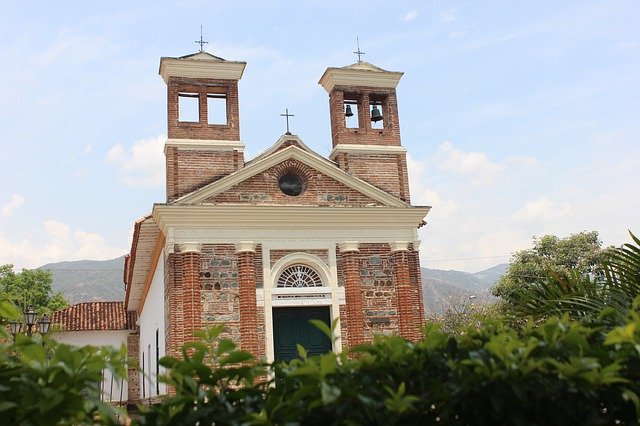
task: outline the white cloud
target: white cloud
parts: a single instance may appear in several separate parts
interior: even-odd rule
[[[19,207],[26,201],[24,197],[18,194],[14,194],[11,198],[11,200],[5,204],[0,207],[0,217],[8,217],[12,216]]]
[[[44,231],[36,234],[44,237],[39,241],[36,237],[24,238],[19,241],[12,241],[3,234],[0,229],[0,264],[13,263],[17,269],[26,268],[35,268],[53,262],[87,259],[96,260],[102,260],[111,259],[122,255],[127,252],[127,248],[110,246],[101,235],[80,230],[73,230],[68,224],[49,219],[44,222],[43,227]]]
[[[119,169],[123,183],[128,186],[158,187],[164,185],[165,181],[165,160],[163,150],[164,144],[166,141],[166,136],[160,135],[154,138],[144,139],[137,141],[130,147],[126,148],[121,144],[114,145],[108,152],[106,158],[106,163],[114,166]]]
[[[571,214],[573,210],[571,204],[567,202],[558,203],[543,196],[534,201],[528,202],[520,209],[513,214],[512,217],[515,221],[528,221],[547,220],[565,217]]]
[[[457,148],[450,142],[446,140],[438,149],[434,157],[434,163],[440,170],[459,175],[465,175],[473,178],[476,185],[483,185],[492,183],[499,174],[505,170],[505,166],[501,164],[490,161],[484,153],[478,152],[465,152]]]
[[[506,163],[511,166],[520,167],[535,167],[540,164],[539,160],[535,157],[528,156],[526,157],[516,156],[506,157]]]
[[[411,11],[402,16],[402,20],[407,21],[412,21],[416,19],[419,15],[417,11],[416,10],[412,10],[414,11]]]
[[[427,205],[432,206],[432,213],[430,213],[430,218],[433,214],[440,215],[445,215],[457,210],[457,204],[450,200],[442,199],[438,191],[427,185],[427,172],[429,168],[428,161],[415,159],[407,154],[407,166],[408,170],[411,199],[413,205]]]
[[[443,10],[439,13],[439,18],[440,22],[445,23],[454,22],[457,18],[456,8],[454,7],[455,8],[451,8]]]

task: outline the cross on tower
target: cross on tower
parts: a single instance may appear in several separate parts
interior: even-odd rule
[[[357,51],[352,52],[355,54],[357,54],[359,63],[362,62],[361,56],[365,54],[365,52],[360,51],[359,43],[359,39],[357,36]]]
[[[296,115],[290,114],[289,115],[288,108],[286,108],[284,114],[280,114],[280,116],[284,116],[286,119],[286,135],[291,135],[291,133],[289,129],[289,117],[293,117]]]
[[[200,52],[203,52],[204,50],[203,48],[204,44],[208,44],[208,42],[203,40],[203,30],[201,25],[201,36],[199,41],[196,41],[194,42],[200,45]]]

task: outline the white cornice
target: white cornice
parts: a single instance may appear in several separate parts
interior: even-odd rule
[[[188,58],[172,58],[162,57],[160,64],[159,73],[167,85],[170,77],[203,78],[209,79],[232,80],[239,80],[242,76],[246,63],[241,62],[214,60],[207,60]]]
[[[391,72],[380,69],[342,68],[335,68],[329,67],[324,73],[319,82],[329,94],[335,86],[359,86],[375,88],[395,89],[397,86],[403,74],[402,72]]]
[[[180,253],[200,253],[201,251],[201,245],[199,242],[195,242],[191,241],[192,242],[183,242],[179,244],[178,248]]]
[[[240,170],[182,197],[175,201],[176,204],[198,204],[240,183],[245,180],[262,172],[288,159],[295,159],[357,191],[389,207],[408,207],[408,204],[366,182],[355,177],[338,168],[333,162],[317,155],[306,151],[296,146],[290,146],[246,166]]]
[[[393,252],[404,251],[408,251],[408,242],[406,241],[395,241],[391,243],[390,244],[390,251]]]
[[[151,214],[165,235],[174,235],[174,229],[186,229],[213,230],[217,229],[260,230],[282,230],[307,229],[320,231],[324,229],[342,230],[363,229],[415,229],[427,214],[431,207],[329,207],[307,206],[266,206],[244,205],[199,205],[155,204]]]
[[[402,146],[371,145],[347,144],[337,144],[330,153],[329,158],[332,158],[335,154],[342,153],[365,154],[403,154],[408,151]]]
[[[244,252],[255,253],[256,249],[256,243],[252,241],[242,241],[235,244],[235,253],[242,253]]]
[[[223,151],[238,151],[243,152],[245,144],[240,141],[224,140],[210,140],[188,139],[167,139],[165,146],[165,155],[167,147],[176,147],[180,150],[193,150],[206,151],[210,150]]]
[[[344,241],[346,242],[339,243],[339,248],[340,252],[351,252],[358,251],[359,249],[359,242],[355,241]]]

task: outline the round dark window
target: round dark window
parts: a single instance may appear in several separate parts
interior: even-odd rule
[[[297,196],[301,194],[303,189],[303,182],[301,178],[297,175],[292,173],[286,173],[279,178],[279,187],[284,194],[291,196]]]

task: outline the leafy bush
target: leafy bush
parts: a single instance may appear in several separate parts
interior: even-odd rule
[[[606,251],[600,273],[593,278],[577,269],[564,272],[547,271],[546,279],[540,280],[536,283],[520,290],[518,299],[511,302],[511,309],[516,315],[543,318],[550,315],[560,315],[567,313],[573,318],[588,322],[598,323],[609,326],[623,324],[634,301],[640,294],[640,239],[630,232],[633,242],[618,248],[612,248]]]
[[[118,423],[117,413],[114,408],[100,400],[99,382],[101,382],[103,369],[108,368],[117,376],[124,377],[125,350],[119,352],[109,348],[75,347],[21,335],[16,335],[16,341],[12,342],[5,329],[0,326],[0,423],[21,425],[92,424],[97,418],[103,423]],[[20,314],[12,303],[6,300],[0,300],[0,317],[9,318],[19,318]]]
[[[237,350],[231,341],[223,339],[212,345],[222,329],[214,329],[206,335],[207,343],[188,345],[183,353],[185,360],[166,358],[161,363],[171,369],[167,382],[176,388],[176,394],[141,415],[140,424],[228,424],[233,425],[310,424],[528,424],[636,424],[640,410],[640,314],[633,310],[624,325],[610,330],[587,326],[566,317],[552,318],[539,325],[529,325],[519,333],[497,321],[463,335],[453,336],[443,333],[436,324],[429,325],[422,340],[414,344],[396,336],[377,337],[373,343],[361,346],[348,353],[307,357],[303,348],[299,349],[300,359],[270,366],[269,383],[259,382],[265,375],[264,366],[249,361],[250,354]],[[213,367],[204,364],[208,357]]]

